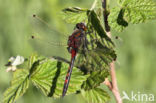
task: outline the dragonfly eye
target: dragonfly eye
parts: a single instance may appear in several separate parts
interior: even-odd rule
[[[77,23],[76,26],[77,29],[83,29],[85,32],[87,28],[86,27],[84,23]]]
[[[79,25],[81,24],[77,23],[76,26],[77,29],[80,29]]]

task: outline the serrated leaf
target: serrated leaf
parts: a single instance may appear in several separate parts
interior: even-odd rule
[[[91,73],[90,75],[84,83],[83,82],[82,88],[85,90],[89,90],[95,88],[101,84],[99,83],[102,83],[109,74],[109,72],[108,68],[104,70],[100,70],[92,72]]]
[[[84,53],[82,53],[78,54],[77,58],[75,62],[75,65],[81,67],[83,67],[83,70],[87,72],[92,72],[98,70],[104,70],[108,68],[110,63],[114,60],[116,59],[116,55],[114,50],[103,46],[100,47],[99,44],[96,44],[98,47],[94,49],[87,51]]]
[[[102,83],[109,74],[109,67],[111,62],[116,59],[116,55],[114,50],[112,49],[106,48],[108,47],[103,47],[103,46],[98,44],[97,46],[98,47],[92,50],[84,52],[86,53],[79,54],[75,63],[75,65],[81,68],[81,70],[82,70],[86,73],[90,72],[90,75],[84,83],[83,82],[82,88],[86,90],[94,88],[100,85],[100,83]]]
[[[29,70],[35,61],[36,63],[37,58],[37,54],[33,53],[35,54],[32,54],[29,58],[28,64]]]
[[[47,96],[57,98],[55,97],[60,97],[62,94],[63,87],[65,78],[68,68],[69,64],[65,63],[62,63],[55,60],[45,59],[46,60],[41,60],[38,65],[39,66],[36,66],[31,75],[31,79],[34,85],[38,88]],[[82,83],[87,79],[88,75],[83,75],[83,74],[79,69],[74,67],[72,73],[71,79],[68,87],[67,96],[68,94],[77,93],[75,92],[81,89],[81,87]]]
[[[95,12],[93,9],[92,11],[88,11],[87,15],[88,13],[88,26],[90,26],[92,30],[96,32],[89,34],[90,37],[88,38],[87,36],[88,41],[91,37],[92,38],[90,42],[89,40],[90,43],[94,45],[95,44],[91,43],[97,39],[99,39],[100,42],[104,44],[103,45],[108,47],[109,48],[113,48],[115,46],[111,39],[108,37],[104,29],[103,30],[103,26],[102,26],[99,18]]]
[[[4,96],[3,103],[14,103],[18,98],[24,94],[29,86],[29,84],[28,71],[24,69],[18,69],[14,72],[13,77],[13,78],[11,82],[11,86],[5,91]]]
[[[117,0],[117,1],[119,5],[124,5],[122,4],[126,1],[124,0]],[[128,1],[129,0],[127,0],[127,1]]]
[[[123,4],[122,6],[125,10],[124,17],[125,20],[131,23],[135,24],[142,23],[148,20],[155,19],[156,19],[156,3],[151,0],[126,0]]]
[[[108,21],[111,28],[112,29],[120,32],[124,30],[124,27],[125,29],[128,25],[128,22],[124,20],[123,16],[124,14],[124,10],[117,7],[113,8],[110,12],[110,15],[108,17]]]
[[[91,33],[87,34],[87,50],[79,50],[79,53],[75,62],[75,66],[80,67],[85,73],[92,72],[98,70],[103,70],[108,68],[109,67],[109,63],[116,59],[116,55],[114,49],[113,51],[114,44],[111,40],[106,34],[102,26],[101,25],[100,20],[94,11],[95,10],[90,10],[92,11],[88,11],[88,27],[89,31],[93,30],[92,31]]]
[[[94,88],[100,85],[100,83],[102,83],[109,74],[109,67],[111,62],[116,59],[116,55],[114,50],[109,48],[108,48],[102,44],[98,41],[96,41],[96,46],[98,46],[94,49],[80,53],[79,53],[75,62],[75,66],[77,66],[81,68],[81,70],[82,70],[86,73],[90,72],[90,76],[86,79],[88,80],[84,82],[82,86],[83,90],[84,88],[85,90]]]
[[[85,98],[88,103],[107,103],[110,98],[110,97],[107,92],[100,88],[96,88],[92,89],[88,91],[86,91],[82,90],[81,93],[84,98],[84,100]]]
[[[103,1],[99,0],[94,0],[94,4],[93,2],[92,6],[90,10],[94,10],[99,18],[101,19],[102,15],[102,9],[101,2]]]
[[[68,11],[78,13],[83,11],[87,11],[89,9],[86,9],[78,7],[70,7],[63,9],[63,12],[70,12]]]
[[[103,28],[100,22],[100,20],[96,14],[94,10],[90,11],[88,11],[88,15],[89,23],[90,21],[93,27],[97,32],[100,37],[103,38],[104,38],[109,41],[112,42],[110,38],[106,35],[106,33]]]
[[[65,8],[63,11],[62,15],[61,15],[63,19],[64,20],[68,23],[76,24],[77,23],[82,22],[87,20],[87,14],[86,16],[87,9],[83,9],[78,7],[71,7],[69,8]]]
[[[145,21],[149,20],[156,19],[156,3],[151,0],[122,0],[124,1],[119,0],[119,2],[121,6],[120,8],[118,7],[113,8],[110,12],[110,14],[108,18],[109,24],[111,27],[113,29],[120,32],[124,30],[125,28],[126,27],[127,27],[129,23],[135,24],[147,22]]]
[[[29,77],[30,77],[32,73],[36,68],[39,64],[40,60],[42,60],[46,58],[42,56],[39,56],[35,53],[33,53],[29,58],[28,64],[29,68]]]

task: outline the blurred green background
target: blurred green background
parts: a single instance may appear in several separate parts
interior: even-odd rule
[[[12,73],[7,73],[4,65],[11,56],[21,55],[27,57],[31,55],[34,51],[27,38],[34,33],[31,21],[32,21],[32,17],[33,13],[41,15],[43,19],[56,28],[56,29],[69,34],[72,32],[74,25],[68,25],[63,22],[60,18],[59,14],[62,9],[66,7],[73,6],[77,6],[85,8],[90,8],[94,0],[0,0],[0,102],[3,97],[3,93],[9,86],[10,81],[12,77]],[[156,28],[156,21],[153,20],[144,24],[134,25],[130,25],[123,33],[112,32],[113,38],[115,38],[115,36],[119,36],[121,38],[119,40],[115,40],[117,46],[116,47],[118,58],[116,64],[117,79],[119,88],[122,96],[122,91],[125,91],[129,96],[132,91],[137,94],[138,92],[143,93],[156,95],[156,79],[155,75],[156,71]],[[73,95],[67,96],[63,99],[54,99],[45,97],[42,93],[35,88],[36,87],[31,86],[28,90],[24,95],[24,96],[17,100],[17,103],[77,103],[87,103],[81,96],[77,96]],[[66,52],[56,52],[54,47],[54,51],[47,50],[53,53],[53,55],[60,55],[68,57]],[[112,97],[110,103],[114,103],[115,102],[111,92],[109,92]],[[135,103],[131,101],[124,100],[124,103]],[[115,4],[115,0],[110,0],[111,4],[113,5]],[[104,88],[109,91],[105,85],[100,85]],[[57,40],[62,40],[62,38],[51,38]],[[140,103],[142,102],[135,102]]]

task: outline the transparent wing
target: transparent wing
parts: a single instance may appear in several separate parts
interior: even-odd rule
[[[67,42],[68,36],[66,36],[59,31],[60,30],[55,29],[55,25],[54,27],[51,26],[43,20],[35,15],[33,16],[35,17],[32,17],[31,21],[33,33],[30,36],[28,40],[28,41],[32,47],[33,47],[35,52],[39,53],[44,56],[55,56],[66,57],[68,56],[68,52],[66,48],[67,46]]]
[[[117,47],[121,47],[123,43],[122,37],[121,39],[119,36],[114,36],[113,39]]]

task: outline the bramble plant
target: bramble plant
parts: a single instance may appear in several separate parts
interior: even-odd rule
[[[102,83],[110,76],[110,63],[116,60],[117,56],[115,53],[115,44],[107,34],[109,31],[109,29],[118,31],[119,32],[123,31],[130,24],[136,24],[143,23],[149,20],[156,19],[156,3],[151,0],[118,0],[118,6],[110,9],[108,3],[105,5],[100,0],[95,0],[91,8],[92,9],[86,9],[78,7],[72,7],[66,8],[62,11],[61,15],[64,21],[71,24],[75,24],[81,22],[85,22],[87,25],[89,34],[87,34],[88,46],[88,50],[86,51],[80,50],[75,63],[72,73],[72,77],[69,84],[67,95],[72,94],[81,94],[88,103],[105,103],[110,100],[109,94],[103,89],[98,86]],[[69,65],[69,61],[59,57],[55,57],[49,58],[35,54],[32,54],[28,59],[28,60],[23,63],[13,74],[13,78],[11,82],[10,86],[4,93],[3,103],[13,103],[26,92],[29,87],[30,82],[41,91],[45,96],[50,97],[57,98],[61,98],[64,82],[67,71]]]

